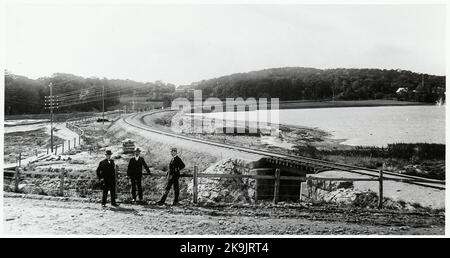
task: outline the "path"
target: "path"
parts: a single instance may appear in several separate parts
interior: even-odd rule
[[[225,209],[202,207],[181,206],[175,207],[143,206],[122,204],[119,208],[111,208],[101,209],[101,204],[59,200],[48,200],[41,196],[35,196],[43,199],[31,199],[15,194],[7,193],[4,197],[4,234],[73,234],[120,235],[127,234],[140,235],[144,234],[151,235],[180,234],[198,235],[205,234],[276,234],[296,235],[307,234],[372,234],[444,234],[443,218],[416,217],[419,215],[399,216],[393,219],[388,215],[363,213],[354,218],[352,214],[334,213],[292,209],[288,211],[282,208],[271,209],[263,207],[259,211],[252,208]],[[340,217],[350,216],[347,220],[358,222],[352,223]]]

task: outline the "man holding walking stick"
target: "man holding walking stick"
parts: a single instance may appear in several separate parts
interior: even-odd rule
[[[102,203],[102,207],[106,207],[107,197],[109,190],[111,197],[111,202],[112,206],[119,206],[116,202],[116,167],[113,160],[111,158],[112,152],[108,149],[105,154],[106,158],[100,162],[98,167],[96,171],[97,176],[102,183],[103,190]]]
[[[169,164],[169,171],[168,171],[166,184],[165,191],[160,200],[155,204],[160,205],[166,204],[165,203],[166,199],[170,190],[173,184],[174,192],[174,196],[173,205],[177,205],[178,204],[179,192],[179,184],[180,170],[184,168],[186,166],[183,162],[179,156],[178,158],[177,149],[172,147],[171,152],[172,158]]]
[[[133,200],[132,200],[134,204],[136,201],[136,191],[137,189],[139,200],[141,204],[143,201],[142,177],[142,170],[144,167],[148,174],[149,172],[150,174],[150,170],[143,157],[139,156],[141,152],[139,148],[136,148],[134,152],[135,156],[130,159],[128,166],[127,172],[127,176],[129,177],[131,184],[131,191]]]

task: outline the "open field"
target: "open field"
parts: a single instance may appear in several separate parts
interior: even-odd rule
[[[64,198],[36,196],[28,196],[6,193],[4,197],[4,230],[6,234],[92,234],[101,235],[110,234],[115,235],[128,234],[139,235],[143,234],[158,235],[174,234],[183,235],[224,234],[250,235],[255,234],[294,235],[345,235],[349,234],[380,235],[387,235],[391,234],[400,235],[444,235],[444,216],[442,212],[434,213],[378,211],[374,210],[342,209],[331,206],[300,206],[279,204],[275,206],[271,205],[258,206],[252,205],[201,206],[187,205],[173,206],[135,205],[123,204],[119,207],[102,209],[98,203],[92,203]]]
[[[54,115],[54,121],[59,122],[65,121],[69,119],[77,119],[86,117],[90,117],[94,116],[101,117],[102,113],[100,112],[77,112],[59,113],[55,112]],[[12,115],[5,115],[5,120],[28,120],[32,119],[49,120],[49,113],[44,113],[42,114],[34,114]],[[109,112],[105,112],[105,115],[111,114],[115,112],[116,111],[107,111]]]
[[[50,144],[50,137],[45,128],[41,128],[36,130],[28,131],[14,132],[6,133],[4,139],[4,163],[15,163],[21,152],[22,154],[22,158],[26,158],[31,156],[36,155],[36,151],[40,153],[47,148]],[[60,144],[64,140],[54,135],[54,144]]]

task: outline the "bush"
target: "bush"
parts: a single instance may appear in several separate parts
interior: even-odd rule
[[[340,182],[337,187],[338,189],[341,188],[347,189],[352,188],[354,187],[354,183],[351,181],[343,181],[345,182]]]
[[[371,191],[367,191],[369,192],[366,192],[358,194],[353,202],[353,204],[355,207],[366,208],[376,208],[378,205],[378,197],[377,193]]]
[[[417,159],[421,160],[430,159],[438,159],[445,160],[445,144],[416,143],[412,144],[408,143],[396,143],[394,144],[389,144],[387,150],[389,156],[392,157],[406,159]]]
[[[171,118],[163,117],[161,118],[157,118],[154,120],[155,124],[161,125],[163,126],[170,127],[171,125]]]
[[[298,145],[294,146],[296,155],[307,156],[313,158],[318,158],[319,156],[319,152],[316,147],[313,146],[309,144],[308,144],[305,146]]]

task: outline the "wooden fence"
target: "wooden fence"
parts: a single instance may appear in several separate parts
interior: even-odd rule
[[[250,178],[255,180],[264,179],[273,180],[273,203],[278,203],[280,196],[280,180],[287,180],[305,182],[316,180],[325,181],[345,181],[349,182],[360,181],[374,181],[379,183],[378,202],[378,207],[383,209],[383,183],[387,180],[391,181],[408,182],[425,181],[427,180],[408,179],[384,178],[383,173],[381,169],[378,177],[366,178],[319,177],[314,175],[300,176],[281,176],[280,169],[275,169],[274,174],[270,175],[242,174],[222,174],[200,173],[198,171],[198,167],[194,166],[192,173],[182,173],[179,177],[192,177],[193,183],[192,195],[193,199],[193,203],[198,203],[199,178]],[[14,191],[19,192],[19,184],[24,175],[51,175],[55,176],[55,173],[49,172],[38,172],[40,173],[25,172],[21,171],[17,166],[15,170],[16,171],[4,172],[4,177],[14,180]],[[64,196],[64,184],[67,179],[67,173],[63,168],[59,175],[60,184],[59,191],[59,195]],[[166,177],[167,173],[152,173],[150,174],[144,173],[145,176],[160,177]],[[71,179],[69,180],[86,181],[92,180],[99,181],[95,178],[83,178],[81,179]],[[253,169],[249,171],[255,172],[259,170],[268,170],[266,169]],[[255,201],[258,201],[258,195],[255,190]],[[116,179],[119,175],[125,175],[124,173],[116,173]],[[301,201],[301,189],[300,187],[299,197],[299,201]]]

